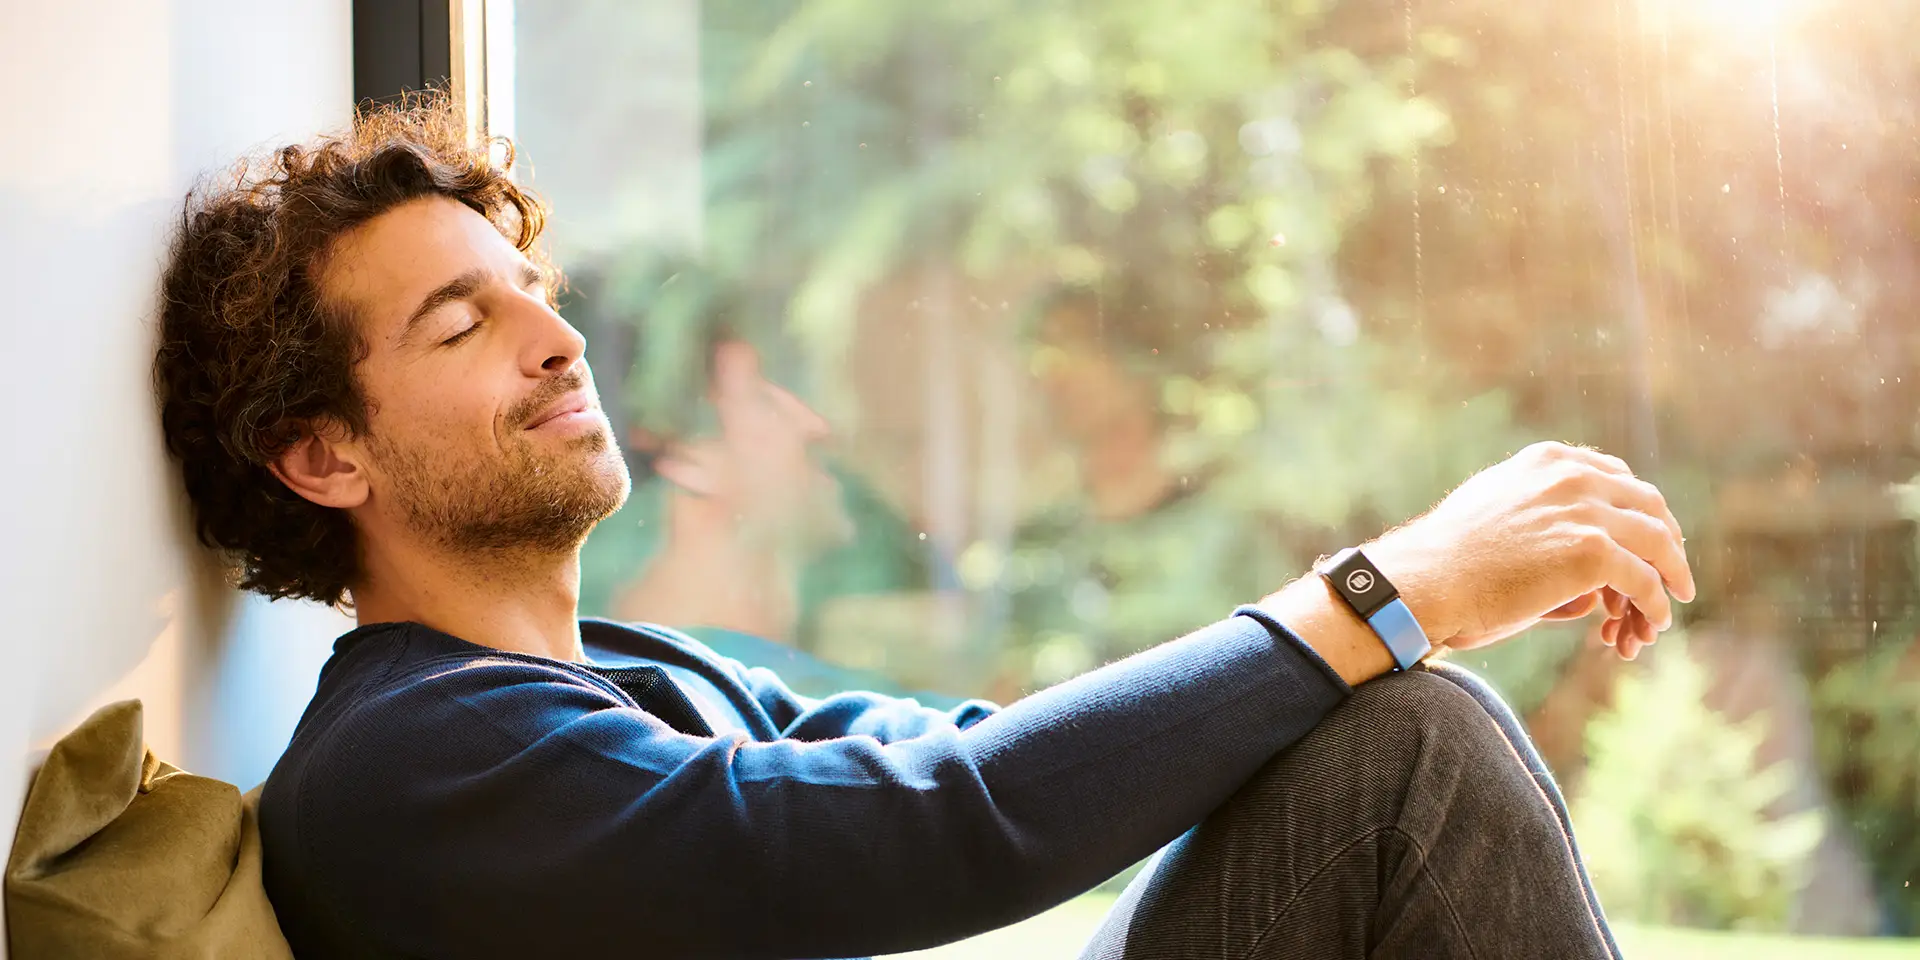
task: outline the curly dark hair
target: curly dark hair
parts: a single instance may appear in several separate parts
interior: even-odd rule
[[[367,432],[368,406],[354,372],[367,350],[347,309],[323,300],[317,285],[329,253],[341,235],[401,204],[431,195],[452,198],[485,216],[537,265],[552,270],[537,242],[546,218],[545,204],[509,179],[513,146],[502,139],[473,145],[452,98],[433,92],[359,111],[349,131],[241,160],[225,175],[190,191],[164,274],[154,375],[166,446],[181,468],[198,539],[223,554],[236,585],[275,598],[296,597],[345,606],[360,566],[355,532],[344,512],[314,504],[288,490],[267,465],[322,422],[359,436]],[[493,146],[504,146],[504,163],[492,162]]]

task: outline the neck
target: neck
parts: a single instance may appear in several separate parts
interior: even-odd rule
[[[486,647],[568,661],[584,661],[577,616],[579,573],[577,549],[559,555],[458,557],[420,543],[389,544],[363,550],[363,577],[351,590],[359,624],[412,621]]]
[[[737,518],[721,503],[675,490],[667,495],[665,543],[640,577],[615,600],[616,617],[680,627],[704,627],[726,629],[790,644],[797,620],[796,567],[783,550],[743,532]]]
[[[1161,452],[1155,425],[1150,417],[1129,417],[1085,439],[1080,445],[1078,457],[1083,487],[1094,515],[1103,520],[1125,519],[1150,512],[1165,500],[1177,481],[1160,461]]]

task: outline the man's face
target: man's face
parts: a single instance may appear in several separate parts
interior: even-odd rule
[[[510,551],[559,552],[576,548],[592,526],[623,503],[630,483],[583,357],[584,340],[547,302],[546,277],[481,215],[451,199],[433,197],[400,205],[339,238],[324,265],[320,285],[324,299],[352,312],[368,351],[355,371],[369,406],[369,433],[347,442],[367,469],[369,493],[360,525],[365,537],[395,525],[454,552]]]
[[[765,378],[756,349],[743,342],[726,342],[716,347],[709,396],[719,423],[719,436],[703,441],[719,475],[719,487],[750,536],[802,550],[846,539],[851,531],[838,484],[815,457],[815,445],[830,434],[825,420],[795,395]]]

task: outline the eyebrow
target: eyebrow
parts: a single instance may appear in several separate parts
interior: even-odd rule
[[[427,294],[409,315],[403,326],[398,339],[403,344],[410,342],[422,322],[437,309],[450,303],[473,298],[486,283],[492,274],[483,268],[475,267],[463,272]],[[533,264],[521,262],[517,270],[521,284],[526,287],[546,281],[546,273]]]

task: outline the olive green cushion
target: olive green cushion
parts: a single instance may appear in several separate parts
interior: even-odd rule
[[[160,958],[292,958],[262,885],[260,840],[256,820],[257,790],[245,797],[231,784],[186,773],[155,758],[144,746],[141,703],[132,699],[104,706],[55,746],[31,785],[6,868],[5,889],[8,944],[13,957]]]

